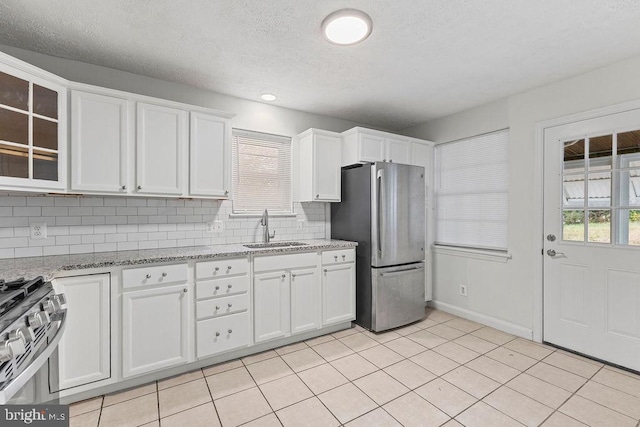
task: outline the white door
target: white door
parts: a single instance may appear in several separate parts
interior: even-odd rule
[[[193,196],[206,196],[225,197],[229,196],[231,170],[230,165],[231,154],[230,139],[230,122],[226,119],[204,113],[192,112],[190,126],[190,179],[189,194]]]
[[[320,326],[320,310],[321,304],[320,293],[320,284],[318,280],[318,270],[314,268],[291,270],[291,333],[293,334],[316,329]]]
[[[51,374],[58,373],[57,382],[54,377],[51,382],[52,392],[70,388],[109,378],[111,374],[110,341],[110,274],[99,274],[56,279],[52,282],[57,293],[64,293],[66,297],[67,319],[66,327],[58,348],[58,370],[50,370]]]
[[[341,138],[333,137],[322,135],[315,135],[313,160],[314,164],[314,176],[315,192],[314,196],[316,200],[329,201],[340,201],[341,189]]]
[[[148,290],[128,292],[123,292],[123,377],[127,377],[157,370],[189,362],[190,334],[190,325],[194,322],[190,315],[188,293],[188,284]]]
[[[255,274],[254,279],[254,326],[255,342],[265,341],[271,339],[286,336],[290,331],[290,285],[289,274],[283,270],[274,272]]]
[[[138,103],[137,108],[136,168],[136,192],[142,194],[155,194],[180,195],[184,193],[185,181],[184,176],[188,135],[187,122],[188,112],[172,108],[150,104]]]
[[[353,320],[355,319],[355,263],[345,263],[336,265],[324,266],[322,274],[322,298],[323,326],[330,324]]]
[[[103,193],[127,193],[127,150],[129,133],[128,116],[128,101],[124,99],[76,91],[72,91],[71,120],[71,184],[72,190],[92,191]]]
[[[633,369],[640,371],[640,109],[544,129],[544,341]]]

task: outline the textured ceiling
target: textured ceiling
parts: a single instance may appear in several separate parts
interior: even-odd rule
[[[265,91],[278,95],[275,105],[347,119],[391,130],[401,129],[640,54],[640,0],[629,0],[200,0],[0,0],[0,44],[21,48],[190,85],[255,101]],[[346,47],[332,46],[320,36],[320,22],[331,12],[345,7],[362,9],[372,17],[375,26],[370,38],[358,45]]]

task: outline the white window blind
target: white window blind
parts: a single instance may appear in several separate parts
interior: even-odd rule
[[[436,215],[436,244],[507,251],[508,191],[508,154],[509,130],[504,130],[436,146],[436,182],[435,193]]]
[[[292,213],[291,184],[291,138],[286,137],[234,129],[232,140],[232,197],[234,213],[261,213],[266,209],[274,213]]]

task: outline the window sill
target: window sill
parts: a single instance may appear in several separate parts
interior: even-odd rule
[[[432,250],[434,254],[438,254],[456,256],[488,261],[505,263],[512,258],[511,254],[507,252],[495,251],[479,249],[454,247],[450,246],[444,246],[434,245]]]
[[[228,218],[261,218],[263,214],[261,213],[230,213]],[[297,215],[294,211],[293,213],[270,213],[267,215],[271,218],[276,218],[297,217]]]

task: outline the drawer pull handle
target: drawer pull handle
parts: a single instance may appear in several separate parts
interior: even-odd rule
[[[229,329],[228,332],[230,334],[233,332],[232,329]]]
[[[337,261],[338,257],[336,256],[334,256],[334,260]]]
[[[219,271],[219,267],[215,267],[214,271],[216,272]]]
[[[232,306],[232,304],[230,303],[228,303],[228,308],[231,308]]]
[[[220,306],[215,306],[215,310],[218,311],[220,308]]]
[[[221,336],[220,335],[220,332],[216,332],[215,335],[217,337]]]
[[[220,287],[219,286],[215,286],[215,289],[216,291],[220,289]]]
[[[151,274],[146,274],[146,279],[150,279],[152,277]]]
[[[227,287],[229,288],[227,289],[231,289],[232,287],[232,286],[230,283]]]
[[[164,271],[162,274],[162,277],[166,277],[167,275],[166,271],[165,273]]]
[[[346,256],[347,255],[342,255],[342,259],[345,260]]]
[[[230,270],[232,269],[232,266],[228,266],[227,269]]]

